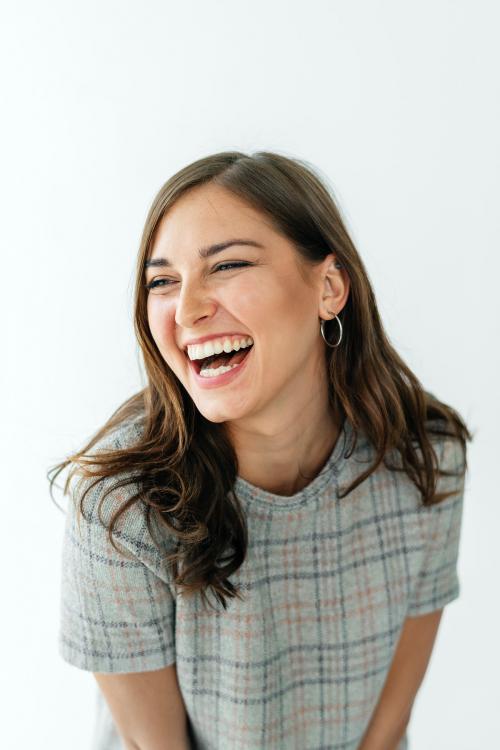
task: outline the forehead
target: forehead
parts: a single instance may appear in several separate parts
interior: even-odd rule
[[[212,243],[222,242],[233,236],[248,236],[263,243],[270,234],[277,235],[270,218],[246,202],[222,187],[211,184],[194,188],[179,198],[162,218],[158,225],[152,241],[152,249],[149,256],[153,258],[167,252],[172,256],[187,253],[196,253],[198,247]]]

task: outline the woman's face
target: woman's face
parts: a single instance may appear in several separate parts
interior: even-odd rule
[[[319,332],[319,312],[324,282],[320,274],[334,259],[333,254],[315,268],[299,272],[297,253],[292,244],[272,227],[268,218],[220,186],[210,184],[196,187],[178,199],[158,225],[149,261],[156,261],[155,265],[147,265],[145,282],[154,284],[157,290],[148,292],[147,311],[151,333],[163,358],[181,382],[202,414],[212,422],[236,421],[246,418],[277,418],[283,408],[292,409],[294,404],[300,405],[325,373],[324,343]],[[251,337],[253,344],[242,364],[217,377],[204,378],[196,372],[187,354],[186,343],[206,337],[232,341]],[[199,249],[237,239],[251,241],[254,245],[234,244],[206,258],[199,257]],[[306,284],[304,273],[312,280]]]

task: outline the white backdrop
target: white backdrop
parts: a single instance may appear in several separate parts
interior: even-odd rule
[[[393,343],[424,385],[459,410],[477,436],[469,448],[469,469],[460,553],[461,597],[445,609],[432,659],[415,705],[409,731],[411,750],[481,750],[498,742],[498,563],[499,494],[497,475],[500,367],[499,362],[499,88],[498,3],[481,0],[294,2],[288,0],[141,2],[90,0],[84,2],[19,0],[0,4],[1,134],[1,227],[2,423],[0,453],[3,473],[1,569],[4,606],[1,620],[3,684],[2,746],[11,750],[34,748],[85,750],[90,744],[96,685],[92,676],[60,661],[56,648],[59,608],[59,564],[64,516],[50,500],[46,470],[85,442],[120,403],[144,385],[132,325],[131,300],[135,259],[143,223],[154,194],[173,172],[195,159],[219,150],[274,150],[315,163],[332,188],[371,277],[385,326]]]

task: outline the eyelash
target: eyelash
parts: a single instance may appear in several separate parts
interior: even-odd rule
[[[214,271],[219,271],[223,267],[231,266],[236,267],[250,266],[254,264],[248,262],[229,262],[220,264],[214,268]],[[162,281],[170,281],[167,279],[156,279],[144,285],[147,290],[157,287],[157,282]],[[171,286],[171,284],[165,284],[165,286]]]

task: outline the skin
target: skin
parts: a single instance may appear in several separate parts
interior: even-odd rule
[[[158,225],[150,258],[167,257],[173,265],[168,268],[155,267],[146,269],[146,281],[169,278],[173,282],[163,294],[149,294],[147,310],[151,333],[162,356],[186,389],[200,412],[211,422],[225,423],[238,458],[239,476],[257,486],[280,495],[292,495],[305,487],[324,465],[337,440],[340,424],[329,408],[325,345],[320,333],[320,317],[328,321],[345,306],[349,291],[349,279],[344,270],[335,267],[336,256],[331,253],[315,266],[302,264],[292,243],[274,228],[268,217],[220,186],[209,184],[194,188],[177,200]],[[243,372],[226,386],[205,390],[197,384],[182,348],[191,339],[220,332],[238,332],[253,337],[254,350]],[[263,245],[264,249],[235,245],[208,259],[198,258],[197,248],[236,237],[255,240]],[[254,265],[215,272],[219,264],[246,260]],[[335,342],[338,336],[338,326],[333,326]]]
[[[392,662],[377,704],[358,750],[396,750],[409,724],[414,701],[423,681],[430,661],[442,616],[443,608],[420,616],[406,618],[398,642]]]

